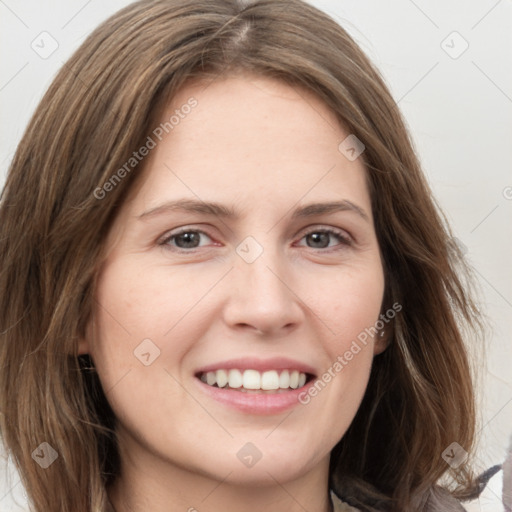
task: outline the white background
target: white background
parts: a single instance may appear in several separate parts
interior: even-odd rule
[[[397,0],[386,2],[375,0],[313,0],[312,4],[331,14],[354,38],[379,68],[406,118],[429,181],[459,240],[463,244],[480,280],[482,292],[480,303],[491,323],[485,365],[481,409],[481,446],[476,458],[479,470],[502,462],[512,429],[512,264],[512,153],[512,5],[510,0],[449,1]],[[12,156],[32,113],[57,71],[88,34],[103,20],[129,2],[121,0],[100,1],[96,0],[0,0],[0,181],[2,185]],[[21,485],[12,467],[4,462],[0,464],[0,511],[25,511]],[[495,477],[478,502],[467,506],[472,511],[501,512],[501,477]],[[46,59],[41,58],[30,45],[39,44],[44,30],[58,42],[58,48]],[[50,49],[50,38],[45,46]]]

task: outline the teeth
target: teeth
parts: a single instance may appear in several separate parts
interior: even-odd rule
[[[232,388],[238,388],[242,387],[243,383],[242,373],[239,370],[235,369],[231,369],[230,371],[229,369],[228,380],[228,386]]]
[[[290,378],[289,371],[285,370],[280,374],[279,379],[279,387],[283,389],[289,388],[290,386]]]
[[[284,370],[280,372],[273,370],[262,372],[250,369],[243,371],[236,369],[224,370],[226,369],[220,369],[215,371],[211,371],[201,374],[200,378],[202,382],[206,383],[211,386],[216,386],[220,388],[228,387],[233,389],[248,390],[257,390],[270,391],[290,388],[295,389],[302,387],[306,382],[307,378],[306,374],[295,370]]]
[[[277,371],[267,371],[262,374],[261,379],[261,389],[266,390],[274,390],[279,389],[279,377]]]
[[[261,376],[259,372],[254,370],[245,370],[243,374],[243,387],[246,389],[250,389],[254,390],[261,389]]]
[[[292,371],[290,375],[290,387],[294,389],[298,388],[299,378],[299,372],[297,371]]]
[[[220,387],[225,387],[228,382],[228,375],[227,371],[223,370],[217,370],[216,375],[216,382],[219,388]]]
[[[207,384],[211,386],[215,384],[216,384],[217,380],[216,379],[216,373],[214,372],[207,372],[206,376],[207,382]]]

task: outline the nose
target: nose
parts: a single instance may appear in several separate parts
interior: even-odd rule
[[[225,304],[223,316],[226,323],[233,329],[244,329],[251,330],[263,335],[276,336],[283,334],[288,334],[300,324],[304,317],[304,305],[294,290],[295,279],[290,266],[285,260],[285,256],[275,251],[271,254],[270,250],[266,249],[261,256],[251,263],[236,255],[234,267],[230,274],[228,288],[228,299]]]

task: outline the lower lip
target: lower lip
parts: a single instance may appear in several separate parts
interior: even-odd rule
[[[278,393],[250,393],[234,390],[214,387],[204,383],[196,377],[196,379],[202,391],[215,400],[221,403],[245,413],[263,415],[269,415],[278,414],[300,404],[299,395],[306,392],[314,380],[300,388]]]

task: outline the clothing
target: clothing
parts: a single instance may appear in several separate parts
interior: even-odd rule
[[[459,501],[454,498],[449,492],[442,488],[436,486],[430,503],[429,510],[443,512],[463,512],[466,510]],[[356,508],[351,506],[339,499],[332,490],[330,494],[334,512],[361,512]],[[483,490],[491,477],[498,473],[502,466],[498,465],[490,468],[479,477],[480,483],[480,489],[478,495]],[[103,512],[116,512],[109,500]],[[507,508],[507,502],[504,494],[505,512],[512,512],[511,508]],[[510,499],[510,497],[507,493],[507,498]]]
[[[334,510],[334,512],[359,512],[359,510],[343,502],[331,491],[330,496],[331,496],[331,500],[333,504]]]

